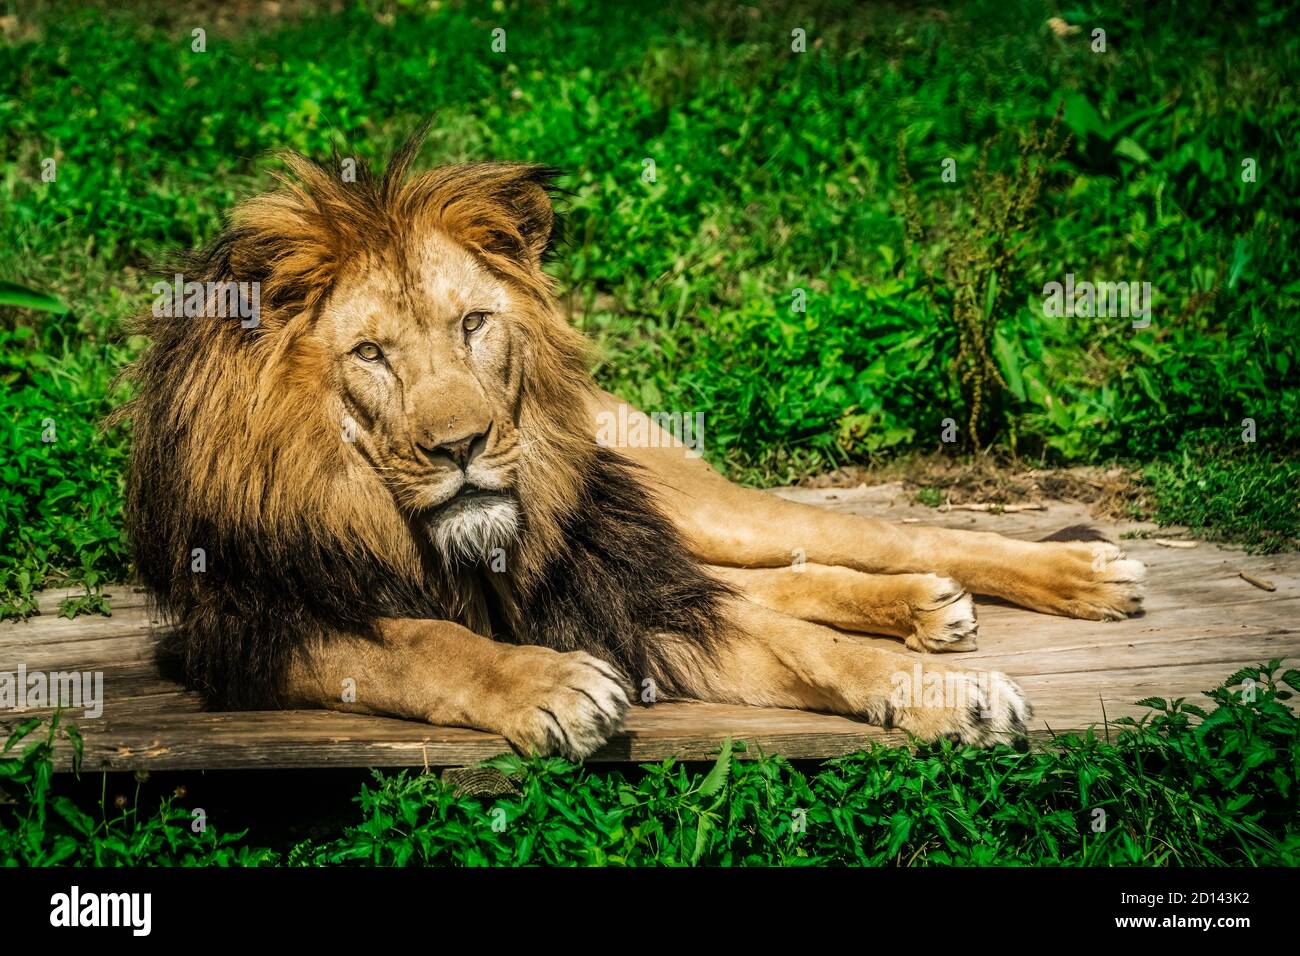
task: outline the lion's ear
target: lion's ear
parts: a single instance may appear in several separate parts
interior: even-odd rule
[[[559,171],[549,167],[526,164],[484,163],[445,167],[430,174],[428,193],[439,199],[434,205],[440,209],[442,224],[461,240],[485,253],[507,257],[536,269],[545,259],[557,234],[557,220],[551,197]]]
[[[552,197],[560,171],[551,167],[525,165],[517,167],[519,174],[515,187],[507,191],[506,199],[519,223],[519,229],[533,264],[539,264],[545,260],[557,237],[557,221]]]

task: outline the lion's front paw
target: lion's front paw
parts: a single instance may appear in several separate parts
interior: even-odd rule
[[[520,752],[537,756],[556,755],[573,760],[581,760],[597,750],[621,725],[630,705],[624,683],[609,664],[583,652],[560,653],[543,648],[518,648],[521,653],[514,676],[517,685],[509,691],[509,710],[495,728]]]
[[[926,574],[922,594],[913,606],[912,616],[914,631],[905,640],[906,646],[913,650],[938,652],[975,650],[977,645],[977,623],[974,603],[970,595],[953,579]]]
[[[919,667],[895,681],[888,723],[908,731],[926,742],[946,738],[956,742],[976,746],[988,746],[998,743],[1009,743],[1025,736],[1032,711],[1021,688],[1005,674],[991,671],[923,670]]]

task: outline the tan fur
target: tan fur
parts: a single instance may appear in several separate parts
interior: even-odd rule
[[[442,168],[407,180],[408,151],[392,166],[370,200],[309,162],[294,160],[284,189],[238,207],[225,255],[232,275],[263,275],[264,317],[249,341],[234,330],[211,332],[218,347],[147,420],[137,419],[137,442],[160,447],[174,431],[181,472],[193,483],[192,515],[239,538],[279,542],[282,529],[305,524],[359,554],[375,556],[393,580],[425,581],[414,516],[443,507],[466,483],[517,497],[528,509],[509,580],[539,578],[549,557],[566,546],[562,526],[595,453],[596,416],[619,407],[588,378],[585,341],[559,317],[541,261],[552,226],[551,201],[529,167],[491,164]],[[643,467],[647,509],[662,508],[695,556],[738,593],[725,604],[725,641],[708,653],[675,634],[644,634],[688,675],[682,689],[701,699],[833,711],[907,729],[926,739],[944,736],[982,745],[1023,732],[1029,711],[1017,687],[1002,675],[962,671],[859,643],[842,631],[891,634],[915,650],[966,650],[976,643],[973,593],[994,595],[1046,612],[1101,619],[1131,613],[1139,607],[1141,567],[1108,544],[1022,543],[994,535],[910,527],[825,512],[733,485],[646,422],[661,446],[617,449]],[[613,732],[627,707],[627,681],[637,686],[646,675],[620,674],[592,655],[491,641],[485,595],[463,575],[433,583],[445,605],[462,607],[464,623],[406,618],[381,619],[372,633],[343,630],[309,642],[288,671],[284,702],[466,725],[503,734],[520,750],[585,757]],[[933,700],[901,691],[915,675],[936,675],[958,692]],[[365,358],[372,343],[382,352],[382,363]],[[489,314],[473,332],[466,316]]]
[[[561,653],[542,647],[505,645],[450,622],[406,619],[385,621],[382,643],[347,637],[320,644],[296,664],[290,676],[289,705],[330,708],[346,712],[397,715],[445,725],[490,729],[502,734],[523,751],[578,754],[592,750],[617,728],[628,708],[627,694],[616,674],[604,662],[584,653]]]
[[[801,563],[778,568],[736,568],[711,565],[711,573],[737,588],[755,603],[786,615],[845,631],[901,637],[912,650],[953,651],[975,648],[975,611],[969,595],[954,580],[929,574],[867,574],[847,568]]]
[[[637,423],[656,438],[623,451],[654,476],[657,494],[699,558],[713,564],[742,568],[789,568],[796,553],[810,563],[878,574],[932,574],[953,579],[973,593],[998,597],[1041,612],[1097,620],[1121,618],[1140,609],[1144,568],[1113,545],[1097,542],[1023,542],[992,533],[894,524],[881,520],[833,512],[731,484],[700,458],[685,454],[652,420]],[[602,413],[619,415],[620,400],[606,392],[590,397],[588,411],[594,423]],[[633,409],[625,413],[630,423],[643,414]],[[821,578],[804,579],[809,591]]]
[[[1007,741],[1023,732],[1030,710],[1018,687],[1004,675],[944,667],[871,647],[833,631],[741,600],[731,610],[739,632],[726,647],[716,668],[707,675],[707,700],[815,710],[858,716],[878,724],[906,729],[925,741],[945,737],[976,745]]]

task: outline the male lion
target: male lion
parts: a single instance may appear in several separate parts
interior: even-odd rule
[[[380,178],[361,168],[354,182],[296,155],[282,190],[239,204],[216,244],[190,258],[190,279],[261,284],[259,323],[212,317],[151,319],[152,346],[138,364],[127,516],[140,572],[173,622],[187,679],[219,706],[300,706],[392,715],[497,732],[522,751],[585,758],[618,728],[632,692],[651,681],[659,696],[830,711],[936,738],[983,744],[1022,734],[1030,711],[1019,688],[1003,674],[923,666],[946,682],[943,700],[896,694],[898,675],[913,675],[915,659],[842,636],[842,630],[897,636],[913,651],[962,651],[975,646],[974,591],[1046,612],[1092,619],[1118,618],[1139,608],[1143,567],[1107,543],[1023,542],[991,534],[894,525],[820,510],[733,485],[667,438],[616,453],[595,441],[595,421],[619,404],[592,382],[583,338],[559,316],[542,264],[554,234],[550,170],[528,164],[455,165],[407,178],[419,138],[403,147]],[[788,567],[795,548],[807,554],[800,574]]]

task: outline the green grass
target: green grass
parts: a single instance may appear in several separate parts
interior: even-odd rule
[[[1154,506],[1148,516],[1163,525],[1183,525],[1208,540],[1242,543],[1248,552],[1269,554],[1300,547],[1300,507],[1297,502],[1297,491],[1300,487],[1300,456],[1280,457],[1249,442],[1224,440],[1220,434],[1199,432],[1186,437],[1177,454],[1146,467],[1143,479],[1151,490]]]
[[[1120,719],[1098,734],[1059,736],[1046,747],[1022,753],[1005,746],[985,750],[939,745],[917,750],[878,747],[832,761],[808,773],[779,758],[742,759],[730,744],[707,773],[670,761],[627,772],[579,767],[557,760],[500,759],[491,763],[517,781],[518,795],[496,798],[458,796],[434,775],[374,772],[340,826],[284,847],[260,843],[258,832],[222,832],[214,820],[195,833],[193,812],[178,795],[144,800],[138,784],[134,796],[76,802],[49,772],[54,746],[78,746],[64,725],[20,728],[0,755],[0,782],[15,798],[10,806],[0,805],[0,863],[34,865],[713,865],[1300,865],[1300,816],[1296,813],[1300,768],[1300,717],[1284,703],[1300,685],[1300,673],[1273,663],[1234,674],[1200,706],[1188,701],[1147,700],[1143,719]]]
[[[1284,458],[1300,445],[1300,15],[1289,4],[1237,3],[1230,12],[1205,0],[1178,8],[1100,1],[1068,10],[1030,0],[979,0],[937,14],[818,0],[810,5],[657,4],[622,17],[595,0],[575,0],[544,12],[526,5],[363,4],[338,12],[267,21],[208,22],[207,52],[191,52],[191,22],[143,6],[50,3],[22,15],[13,37],[0,43],[0,302],[16,302],[13,286],[53,295],[69,308],[17,294],[24,305],[0,305],[0,617],[31,611],[31,592],[72,581],[88,585],[89,607],[103,581],[130,571],[118,514],[129,435],[97,424],[121,396],[113,376],[142,346],[122,337],[123,318],[148,305],[151,265],[171,251],[208,241],[237,198],[270,186],[277,146],[381,158],[422,116],[435,116],[423,164],[476,159],[536,160],[568,169],[568,240],[553,268],[575,319],[601,345],[600,382],[653,410],[705,411],[707,456],[738,479],[778,483],[836,464],[949,447],[939,441],[947,418],[965,425],[970,397],[961,386],[963,344],[949,318],[958,300],[997,373],[984,393],[981,428],[986,445],[1054,463],[1167,459],[1153,486],[1166,502],[1157,515],[1182,515],[1198,492],[1177,451],[1193,429],[1234,436],[1244,416],[1257,421],[1259,459]],[[1063,104],[1064,154],[1042,159],[1042,195],[1005,245],[1016,253],[989,279],[989,270],[940,276],[932,289],[927,270],[974,236],[974,249],[990,249],[979,229],[968,235],[975,199],[1015,202],[1018,141]],[[1041,309],[1041,286],[1066,275],[1151,282],[1156,292],[1153,325],[1141,331],[1115,319],[1049,319]],[[898,150],[901,135],[927,246],[909,250],[904,243]],[[1088,34],[1057,38],[1043,25],[1053,15],[1108,30],[1108,52],[1091,51]],[[1273,542],[1292,536],[1296,513],[1279,505],[1248,518]],[[1221,529],[1231,493],[1201,513]],[[790,29],[808,30],[808,53],[790,52]],[[491,29],[507,28],[508,52],[490,53]],[[1258,182],[1242,182],[1242,158],[1258,161]],[[974,175],[986,146],[992,187]],[[942,162],[956,160],[957,182],[943,182]],[[642,182],[643,159],[654,159],[656,183]],[[42,181],[42,160],[53,158],[58,177]]]

